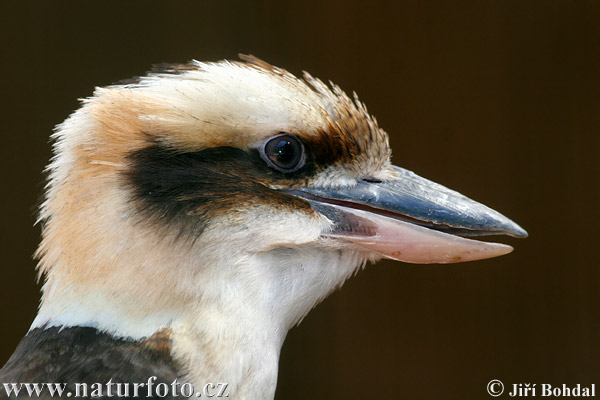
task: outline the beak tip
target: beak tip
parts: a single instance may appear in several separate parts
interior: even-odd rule
[[[517,237],[522,238],[527,238],[529,236],[528,232],[521,228],[521,231]]]
[[[513,252],[514,248],[512,246],[504,244],[501,244],[501,246],[497,246],[501,249],[501,254],[498,255],[503,255],[508,254],[512,252]]]
[[[527,238],[529,235],[527,231],[517,224],[511,221],[511,225],[506,229],[506,234],[518,238]]]

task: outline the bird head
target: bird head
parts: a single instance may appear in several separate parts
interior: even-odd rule
[[[302,79],[250,56],[239,62],[194,63],[167,67],[131,82],[99,89],[55,131],[55,156],[48,168],[49,180],[40,218],[43,224],[43,239],[39,249],[40,271],[46,277],[41,309],[35,324],[91,325],[129,337],[145,337],[164,327],[199,326],[199,320],[213,322],[213,330],[226,315],[240,319],[258,318],[263,325],[273,326],[280,337],[322,299],[368,261],[386,258],[415,263],[446,263],[494,257],[510,252],[511,246],[467,239],[463,236],[502,234],[523,237],[527,233],[506,217],[462,195],[391,164],[388,137],[358,99],[305,73]]]

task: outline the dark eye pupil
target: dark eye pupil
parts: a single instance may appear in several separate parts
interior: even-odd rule
[[[264,147],[264,155],[269,160],[273,167],[283,172],[291,172],[301,167],[303,163],[304,158],[303,154],[304,150],[302,142],[298,138],[293,135],[286,134],[282,134],[268,140]]]
[[[271,152],[270,156],[271,160],[281,166],[292,166],[297,158],[296,146],[286,139],[280,140],[275,140],[276,143],[271,146]]]

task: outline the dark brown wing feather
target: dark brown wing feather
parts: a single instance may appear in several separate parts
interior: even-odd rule
[[[170,349],[168,338],[161,337],[138,341],[115,337],[91,327],[53,327],[45,329],[34,329],[23,338],[14,353],[0,372],[0,384],[9,383],[39,382],[68,383],[67,390],[74,390],[74,383],[86,383],[90,388],[93,383],[105,384],[110,380],[115,383],[146,383],[151,376],[156,376],[155,385],[162,382],[168,385],[181,376],[169,353]],[[0,387],[0,397],[7,397],[5,389]],[[50,394],[45,390],[40,398],[50,398]],[[146,397],[146,389],[140,389],[140,397]],[[24,392],[18,397],[27,397]]]

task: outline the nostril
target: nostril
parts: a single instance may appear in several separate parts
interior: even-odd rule
[[[362,180],[366,182],[373,183],[381,183],[383,182],[379,179],[369,176],[366,177],[362,179]]]

